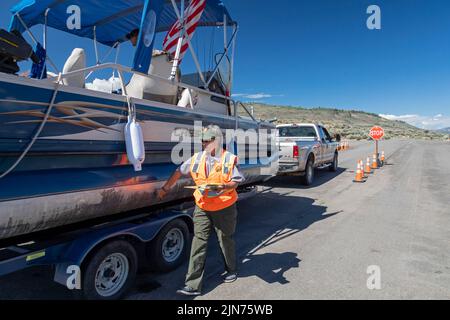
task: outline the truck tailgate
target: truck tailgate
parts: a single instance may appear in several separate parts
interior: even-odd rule
[[[296,162],[299,160],[296,158],[294,158],[293,154],[294,146],[298,145],[296,144],[295,140],[284,138],[286,139],[280,139],[280,145],[279,143],[280,149],[280,153],[279,151],[280,158],[280,162]]]
[[[280,149],[280,162],[298,162],[300,157],[301,158],[305,157],[305,153],[307,152],[308,148],[315,144],[314,138],[309,139],[309,138],[288,137],[284,138],[280,137],[279,141]],[[293,157],[294,146],[298,146],[298,157]]]

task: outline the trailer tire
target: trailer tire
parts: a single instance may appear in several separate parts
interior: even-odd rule
[[[89,300],[116,300],[121,298],[128,291],[135,281],[137,271],[138,259],[136,251],[132,244],[123,240],[114,240],[99,248],[90,256],[88,260],[83,263],[82,282],[82,297]]]
[[[153,270],[163,272],[168,272],[174,270],[180,266],[186,258],[187,254],[189,231],[187,224],[181,219],[177,219],[170,222],[165,226],[161,230],[155,238],[153,239],[148,248],[148,253],[150,264],[150,268]]]

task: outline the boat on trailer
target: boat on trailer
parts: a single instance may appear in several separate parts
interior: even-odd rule
[[[222,129],[235,129],[275,132],[275,127],[269,122],[256,120],[243,104],[232,99],[231,93],[234,49],[238,27],[220,0],[206,0],[197,22],[196,27],[223,28],[224,46],[222,52],[216,56],[215,66],[210,70],[201,70],[195,50],[191,44],[189,23],[196,5],[203,0],[180,1],[170,0],[126,0],[105,4],[99,1],[81,0],[63,1],[23,0],[11,9],[13,15],[8,33],[4,30],[0,47],[0,240],[137,209],[161,205],[155,194],[177,167],[170,156],[176,143],[172,138],[173,131],[184,129],[191,133],[197,120],[204,126],[217,125]],[[64,31],[69,35],[91,38],[94,43],[97,65],[86,67],[84,49],[75,48],[61,71],[53,63],[47,51],[44,56],[46,65],[55,69],[53,76],[45,71],[38,77],[18,76],[17,61],[32,58],[35,63],[39,60],[21,35],[27,34],[36,46],[38,41],[31,31],[31,26],[43,24],[43,44],[40,48],[46,50],[47,26]],[[270,138],[253,145],[240,146],[236,139],[228,146],[248,151],[241,158],[240,166],[247,185],[257,184],[274,176],[278,168],[278,158]],[[129,31],[140,29],[132,68],[115,62],[99,63],[97,43],[101,43],[118,52]],[[114,70],[118,77],[119,88],[104,89],[86,85],[86,76],[102,70]],[[155,34],[174,30],[176,23],[180,24],[175,54],[154,49]],[[169,202],[190,197],[193,191],[184,187],[193,183],[190,179],[182,179],[163,202]],[[198,73],[182,75],[180,65],[181,53],[188,48]],[[69,5],[81,8],[81,22],[78,28],[69,28],[66,19]],[[264,159],[258,154],[254,160],[251,148],[260,148],[265,143],[268,151]],[[229,69],[224,74],[221,70],[224,65]],[[126,74],[132,78],[125,84]]]

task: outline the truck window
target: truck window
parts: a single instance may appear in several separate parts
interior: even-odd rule
[[[326,128],[322,127],[321,127],[325,136],[325,139],[330,142],[332,141],[332,139]]]
[[[326,138],[323,128],[324,127],[318,126],[319,136],[320,136],[320,140],[324,143],[326,142]]]
[[[314,138],[317,136],[314,127],[310,126],[300,126],[298,127],[284,127],[278,128],[280,137],[309,137]]]

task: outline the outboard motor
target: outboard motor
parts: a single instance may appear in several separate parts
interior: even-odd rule
[[[0,72],[8,73],[13,74],[17,73],[19,69],[17,62],[27,60],[31,58],[34,63],[38,63],[39,59],[34,52],[32,48],[25,40],[19,32],[15,30],[9,32],[3,29],[0,29]]]

